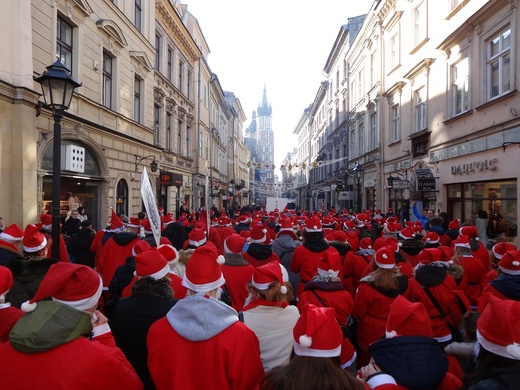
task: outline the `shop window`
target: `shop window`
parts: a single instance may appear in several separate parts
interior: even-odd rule
[[[84,170],[83,174],[86,176],[97,177],[101,177],[101,171],[98,163],[96,159],[92,153],[85,145],[78,142],[73,141],[69,140],[62,140],[62,150],[69,145],[76,145],[85,148],[85,159]],[[51,143],[43,155],[41,169],[52,172],[53,158],[53,146]],[[64,163],[62,163],[61,171],[65,170]]]
[[[126,180],[122,179],[118,183],[116,189],[116,213],[119,215],[123,214],[124,215],[128,215],[128,186]]]

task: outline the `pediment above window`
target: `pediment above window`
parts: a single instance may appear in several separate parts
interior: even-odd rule
[[[105,19],[101,19],[96,22],[99,29],[103,30],[106,33],[122,46],[122,47],[127,46],[127,42],[123,32],[116,23],[111,20]]]
[[[72,0],[75,5],[87,16],[90,16],[93,12],[93,11],[87,0]]]
[[[153,67],[151,62],[148,57],[144,52],[140,51],[130,51],[129,53],[132,58],[134,59],[143,66],[149,71],[151,71]]]

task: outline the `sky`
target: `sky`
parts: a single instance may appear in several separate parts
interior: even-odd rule
[[[323,68],[342,25],[347,24],[349,18],[368,13],[373,2],[369,0],[267,0],[260,1],[246,0],[182,0],[188,6],[188,10],[198,21],[210,49],[208,62],[212,72],[216,74],[224,90],[233,92],[240,101],[247,119],[244,125],[244,130],[251,124],[252,113],[262,101],[264,84],[267,92],[267,99],[272,107],[273,130],[275,134],[275,163],[277,174],[284,157],[298,144],[293,132],[303,111],[313,102],[321,82],[325,80]]]

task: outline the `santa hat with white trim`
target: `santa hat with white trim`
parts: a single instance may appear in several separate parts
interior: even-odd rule
[[[151,247],[149,243],[147,241],[143,240],[137,240],[133,247],[132,248],[132,256],[134,256],[134,257],[138,254],[151,249]]]
[[[520,250],[516,250],[514,251],[509,251],[504,254],[498,263],[498,266],[501,271],[509,275],[520,275]]]
[[[513,244],[509,242],[497,242],[492,248],[492,252],[494,256],[498,259],[501,259],[504,254],[509,251],[515,251],[517,247]],[[1,233],[0,236],[1,238]]]
[[[24,233],[22,229],[16,224],[12,224],[5,228],[0,234],[0,239],[10,241],[21,241],[23,238]]]
[[[145,234],[153,234],[151,223],[151,221],[147,218],[143,218],[141,221],[141,225],[143,228]]]
[[[110,229],[108,229],[112,232],[116,232],[121,230],[124,228],[124,224],[120,217],[118,217],[114,209],[112,208],[111,207],[111,212]]]
[[[440,239],[440,237],[436,232],[432,231],[428,231],[424,236],[422,239],[423,242],[428,245],[434,245],[439,243]]]
[[[320,260],[319,258],[317,271],[319,275],[325,276],[338,277],[341,266],[341,261],[338,252],[324,251]]]
[[[460,233],[456,240],[453,241],[453,245],[456,247],[463,247],[468,249],[472,249],[471,248],[469,241],[469,237],[465,235],[461,234]]]
[[[253,243],[262,243],[266,241],[267,237],[267,229],[266,229],[262,226],[261,226],[256,225],[251,228],[250,242]]]
[[[43,249],[47,244],[47,240],[44,234],[40,232],[38,227],[33,224],[28,224],[25,229],[24,234],[22,241],[23,245],[23,250],[26,252],[31,253],[39,251]]]
[[[234,233],[230,235],[224,240],[223,248],[224,246],[224,253],[231,253],[238,254],[242,253],[243,249],[247,240],[246,238],[237,233]]]
[[[178,251],[175,247],[170,244],[160,244],[157,248],[160,254],[165,257],[169,265],[175,267],[179,261],[180,255]]]
[[[467,226],[462,226],[459,230],[459,234],[467,236],[470,240],[471,239],[479,240],[478,234],[478,230],[476,226],[470,225],[465,225]]]
[[[196,247],[199,247],[203,245],[207,242],[206,232],[204,229],[200,228],[193,228],[190,232],[188,236],[189,240],[189,244]]]
[[[477,322],[477,339],[480,345],[488,351],[494,354],[513,360],[520,360],[520,302],[506,299],[501,299],[489,294],[487,304]]]
[[[52,300],[56,301],[81,311],[87,310],[96,307],[102,292],[103,283],[99,274],[91,268],[87,266],[78,264],[62,262],[52,264],[43,279],[36,293],[32,299],[22,304],[21,309],[26,312],[31,312],[35,310],[38,302],[46,298],[52,297]]]
[[[255,268],[255,270],[252,276],[251,283],[256,289],[263,291],[268,290],[272,283],[277,282],[280,284],[280,291],[283,295],[287,293],[287,289],[284,283],[282,270],[278,261],[272,261],[266,264]]]
[[[135,263],[136,269],[133,274],[139,278],[147,277],[151,277],[156,280],[158,280],[167,275],[170,269],[168,262],[164,256],[156,248],[146,251],[140,253],[135,256]]]
[[[141,219],[140,219],[136,217],[130,217],[129,221],[126,225],[127,227],[134,228],[140,228],[141,226]]]
[[[47,231],[51,231],[52,229],[52,215],[47,213],[40,215],[40,228]]]
[[[392,246],[387,245],[382,247],[376,252],[375,257],[375,262],[378,267],[386,269],[393,269],[395,266],[395,252]]]
[[[186,266],[186,271],[183,278],[182,283],[183,286],[198,293],[204,293],[209,292],[225,284],[225,280],[223,276],[221,266],[225,261],[224,256],[218,254],[216,246],[213,243],[209,242],[195,249]]]
[[[318,307],[312,304],[306,304],[301,310],[301,314],[293,329],[294,347],[294,353],[299,356],[318,357],[327,358],[340,356],[343,337],[343,333],[336,318],[334,309],[329,307]]]
[[[396,299],[392,302],[387,319],[385,335],[387,339],[400,336],[418,336],[433,337],[431,322],[427,311],[423,303],[419,302],[413,303],[399,294]]]
[[[306,222],[305,231],[308,232],[322,232],[323,228],[319,217],[315,216],[311,216]]]

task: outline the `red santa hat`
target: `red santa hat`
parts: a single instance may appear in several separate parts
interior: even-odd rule
[[[141,221],[141,226],[143,227],[145,235],[146,234],[151,234],[153,233],[150,220],[147,218],[143,218]]]
[[[384,225],[384,231],[388,233],[399,233],[400,229],[401,231],[401,227],[400,223],[394,221],[389,222],[387,221]]]
[[[318,263],[318,267],[317,271],[319,275],[324,276],[328,276],[337,277],[342,266],[341,261],[337,252],[324,251],[323,254]]]
[[[134,276],[141,278],[147,277],[151,277],[156,280],[158,280],[167,275],[170,269],[168,262],[164,256],[155,248],[145,251],[140,253],[135,256],[135,263],[136,269],[134,272]]]
[[[426,233],[426,234],[422,239],[422,240],[425,244],[430,245],[438,244],[440,239],[439,235],[436,232],[430,231]]]
[[[406,240],[410,240],[414,238],[416,234],[416,233],[412,227],[407,227],[405,228],[399,232],[399,236],[404,239]]]
[[[52,215],[47,213],[40,215],[40,222],[41,226],[40,227],[45,230],[50,231],[52,230]]]
[[[456,247],[463,247],[469,249],[470,249],[469,237],[465,235],[461,234],[460,233],[456,240],[453,241],[453,245]]]
[[[355,229],[355,225],[353,221],[352,220],[348,220],[344,222],[343,225],[345,229]]]
[[[131,228],[139,228],[141,225],[141,221],[139,218],[135,217],[130,217],[129,221],[126,225]]]
[[[227,237],[224,241],[224,253],[233,253],[238,254],[242,253],[245,244],[247,240],[246,238],[236,233],[234,233]]]
[[[516,250],[514,251],[509,251],[504,254],[498,263],[499,269],[503,272],[510,275],[520,275],[520,250]]]
[[[123,229],[124,228],[124,224],[122,220],[117,215],[114,209],[112,207],[111,210],[110,231],[118,231]]]
[[[166,226],[174,222],[173,218],[171,213],[169,213],[161,217],[162,224],[165,226]]]
[[[285,218],[281,220],[281,223],[279,231],[289,231],[293,232],[293,225],[290,219],[286,218]]]
[[[132,248],[132,256],[134,256],[134,257],[138,254],[151,249],[151,247],[147,241],[143,240],[137,240],[137,241]]]
[[[91,268],[87,266],[78,264],[62,262],[59,262],[51,265],[48,271],[45,275],[36,293],[32,299],[22,304],[21,309],[26,312],[31,312],[35,310],[38,302],[46,298],[52,297],[53,300],[69,306],[81,311],[87,310],[96,306],[102,293],[103,283],[101,277]]]
[[[431,322],[425,306],[420,302],[413,303],[401,295],[400,294],[391,304],[386,324],[386,338],[391,338],[401,336],[418,336],[433,337]]]
[[[196,247],[199,247],[205,244],[207,240],[206,233],[205,229],[199,228],[193,228],[190,232],[188,236],[189,240],[189,244]]]
[[[371,238],[367,237],[365,237],[359,241],[359,249],[372,249],[372,242]]]
[[[240,215],[237,220],[236,223],[236,224],[243,223],[241,224],[246,224],[251,222],[251,218],[245,215]]]
[[[460,219],[453,219],[453,220],[449,222],[448,227],[449,230],[460,229]]]
[[[217,225],[220,226],[229,226],[231,223],[230,219],[226,216],[221,216],[218,220]]]
[[[251,283],[256,289],[264,291],[269,289],[270,285],[274,282],[278,282],[280,285],[280,291],[283,295],[287,293],[287,289],[284,283],[283,278],[282,270],[278,261],[272,261],[266,264],[255,268],[252,278]]]
[[[306,223],[305,230],[307,232],[322,232],[322,225],[320,220],[318,216],[313,216],[308,219]]]
[[[478,231],[476,227],[477,226],[468,225],[466,226],[462,226],[459,230],[459,234],[467,236],[469,239],[473,239],[478,240]]]
[[[428,265],[433,263],[440,264],[444,264],[447,262],[442,261],[443,257],[441,249],[437,248],[424,248],[419,252],[418,257],[419,264],[424,265]],[[450,261],[446,265],[452,264],[454,262]]]
[[[251,243],[262,243],[266,241],[267,237],[266,235],[267,231],[263,226],[259,226],[257,225],[252,227],[251,231],[250,240]]]
[[[174,266],[178,263],[180,256],[180,255],[177,249],[170,244],[160,244],[157,248],[157,249],[161,255],[165,258],[170,266]]]
[[[294,347],[294,353],[299,356],[319,357],[326,358],[335,357],[340,355],[343,338],[343,334],[335,317],[335,312],[333,308],[327,307],[318,307],[311,304],[307,304],[301,309],[301,314],[293,329]]]
[[[497,242],[492,248],[492,252],[494,256],[498,259],[501,259],[504,254],[509,251],[515,251],[517,247],[513,244],[508,242]]]
[[[344,243],[348,243],[348,237],[347,235],[344,231],[340,230],[336,230],[335,232],[334,230],[332,237],[332,241],[335,241]]]
[[[217,249],[213,243],[209,242],[206,245],[196,248],[190,258],[187,264],[185,273],[182,281],[182,285],[187,288],[196,292],[205,293],[213,290],[223,285],[225,282],[222,272],[221,266],[225,261],[224,257],[221,254],[219,257]]]
[[[15,241],[21,241],[23,238],[24,233],[22,229],[16,224],[12,224],[5,228],[0,234],[0,239],[4,240]]]
[[[28,224],[25,229],[22,241],[24,251],[31,253],[39,251],[43,249],[47,244],[47,240],[44,234],[40,232],[38,227],[33,224]]]
[[[249,239],[251,235],[251,234],[250,230],[244,230],[246,229],[242,230],[241,230],[239,234],[242,237],[246,238],[248,241]]]
[[[375,262],[378,267],[386,269],[393,269],[395,266],[395,252],[393,246],[383,246],[376,252],[375,257]]]
[[[436,249],[439,249],[441,253],[440,254],[440,262],[443,263],[453,264],[452,258],[453,256],[453,249],[450,247],[441,245]]]
[[[477,338],[480,345],[488,351],[508,359],[516,360],[520,360],[520,302],[511,300],[503,299],[490,295],[488,302],[477,322]]]
[[[382,247],[385,246],[390,246],[394,248],[394,252],[398,252],[400,248],[402,245],[396,238],[392,237],[379,237],[374,241],[372,250],[373,249],[376,251]]]
[[[0,297],[4,296],[9,290],[12,287],[13,283],[13,277],[12,273],[10,269],[4,266],[0,266]]]

